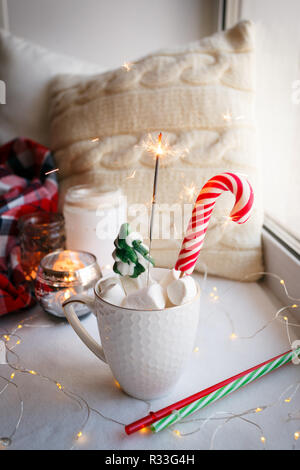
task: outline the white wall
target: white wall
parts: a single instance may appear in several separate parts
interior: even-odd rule
[[[162,47],[186,43],[210,34],[217,29],[217,16],[218,0],[2,0],[4,5],[7,1],[9,25],[10,31],[14,34],[34,41],[45,47],[92,62],[100,64],[105,68],[117,67],[126,61],[130,61]]]

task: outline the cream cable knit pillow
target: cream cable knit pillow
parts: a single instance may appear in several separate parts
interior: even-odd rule
[[[258,163],[256,159],[254,113],[254,56],[253,25],[246,21],[225,32],[221,32],[181,48],[162,50],[135,62],[129,71],[124,68],[89,77],[69,75],[59,76],[52,85],[51,128],[52,144],[61,180],[61,205],[67,188],[74,184],[85,183],[109,184],[121,187],[127,196],[129,203],[150,203],[152,192],[154,160],[140,145],[150,132],[155,136],[161,131],[173,147],[185,149],[181,154],[166,157],[160,170],[158,202],[162,204],[190,203],[194,201],[203,184],[213,175],[231,170],[247,174],[255,189],[255,206],[252,217],[245,225],[225,224],[223,216],[229,213],[233,203],[232,194],[224,194],[217,202],[196,269],[201,270],[205,262],[210,273],[238,280],[251,273],[263,270],[262,264],[261,241],[262,211]],[[174,266],[182,240],[162,240],[153,241],[152,252],[158,266],[169,267]],[[194,187],[196,191],[189,198],[189,190]]]

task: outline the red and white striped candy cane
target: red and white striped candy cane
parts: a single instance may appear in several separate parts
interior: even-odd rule
[[[200,251],[202,247],[209,222],[214,206],[219,196],[225,191],[231,191],[235,196],[235,204],[230,214],[231,220],[239,224],[246,222],[250,215],[253,204],[254,197],[253,190],[247,178],[233,173],[226,172],[215,176],[208,181],[201,190],[195,203],[190,221],[188,226],[186,235],[182,243],[182,245],[175,268],[185,274],[191,274],[195,266]]]

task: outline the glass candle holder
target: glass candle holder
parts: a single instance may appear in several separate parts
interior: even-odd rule
[[[126,221],[126,199],[120,189],[101,185],[94,185],[84,184],[70,187],[66,193],[63,210],[65,220],[66,238],[66,248],[72,250],[84,250],[87,246],[89,251],[95,255],[103,273],[104,271],[111,269],[114,262],[112,254],[115,248],[114,241],[118,234],[121,224]]]
[[[37,273],[35,284],[35,294],[37,299],[43,308],[49,313],[59,317],[65,317],[62,305],[63,302],[70,297],[77,294],[86,294],[94,297],[93,288],[96,282],[102,276],[101,271],[95,256],[91,253],[80,251],[63,250],[50,253],[41,260]],[[78,316],[86,315],[91,311],[83,304],[78,303],[73,305]]]
[[[53,251],[65,249],[65,242],[64,219],[62,214],[45,212],[39,211],[20,217],[18,224],[21,253],[21,264],[27,281],[34,281],[36,277],[36,273],[41,259],[47,254]]]

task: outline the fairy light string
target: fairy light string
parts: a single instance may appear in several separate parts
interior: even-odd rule
[[[300,387],[300,382],[298,383],[289,385],[280,395],[277,400],[269,404],[255,408],[251,408],[247,410],[237,413],[226,411],[222,411],[214,412],[207,417],[189,418],[184,419],[179,423],[183,426],[190,423],[198,423],[202,421],[201,425],[192,431],[183,432],[178,429],[173,429],[175,426],[168,428],[169,432],[172,432],[176,435],[183,437],[199,433],[207,423],[214,421],[225,421],[216,427],[212,435],[209,447],[212,451],[218,433],[226,424],[235,419],[241,419],[252,426],[255,426],[259,433],[261,442],[265,445],[267,440],[264,434],[263,428],[257,423],[251,420],[245,418],[245,416],[257,414],[276,406],[281,405],[288,402],[284,398],[289,390],[293,387],[296,387],[293,393],[290,397],[288,403],[290,403],[291,399],[296,395]],[[293,437],[296,441],[300,436],[296,430]],[[225,415],[229,415],[228,419]]]
[[[0,399],[11,386],[16,390],[19,404],[19,411],[13,429],[6,436],[0,437],[0,449],[10,446],[22,422],[24,406],[24,402],[19,389],[20,387],[14,380],[16,374],[26,374],[34,380],[41,379],[49,382],[59,393],[63,393],[66,397],[76,403],[84,415],[81,425],[72,435],[73,445],[69,448],[73,450],[84,436],[84,432],[92,413],[104,419],[123,427],[125,423],[104,414],[95,408],[90,406],[84,397],[70,390],[60,381],[47,376],[33,369],[20,366],[20,356],[14,351],[23,340],[20,334],[23,328],[56,328],[58,324],[31,324],[40,315],[36,314],[21,321],[11,330],[0,328],[0,338],[5,344],[7,365],[11,370],[8,378],[0,375],[0,379],[6,383],[0,390]],[[268,440],[264,433],[263,428],[247,416],[262,413],[276,405],[289,405],[300,390],[300,382],[296,384],[290,384],[273,404],[262,405],[237,413],[227,411],[214,413],[206,417],[184,418],[179,424],[183,427],[189,423],[202,423],[197,428],[191,431],[184,432],[176,428],[168,430],[177,438],[182,438],[200,432],[208,422],[222,421],[213,432],[210,443],[210,449],[214,448],[216,439],[222,427],[229,424],[233,419],[238,419],[256,429],[259,434],[259,439],[262,446],[266,447]],[[208,274],[207,267],[203,264],[203,276],[201,284],[202,293],[207,296],[210,302],[217,303],[228,320],[232,330],[230,340],[247,340],[252,339],[260,333],[276,320],[282,323],[286,330],[288,340],[291,345],[290,326],[299,327],[300,323],[290,322],[285,313],[286,309],[296,311],[299,307],[300,299],[289,294],[285,281],[276,274],[268,272],[254,273],[245,277],[244,281],[257,275],[271,276],[277,280],[291,303],[278,309],[271,319],[267,321],[264,325],[248,336],[240,336],[230,315],[222,304],[222,298],[235,287],[228,288],[221,296],[215,285],[209,292],[206,285]],[[291,444],[294,449],[300,441],[300,431],[298,422],[300,418],[300,409],[295,412],[288,412],[286,422],[291,421],[297,426],[291,436]],[[149,412],[152,403],[142,400],[146,404]],[[194,349],[194,353],[199,353],[197,345]],[[293,389],[292,393],[286,394]]]
[[[70,448],[70,450],[74,449],[78,442],[84,435],[84,431],[90,418],[92,412],[106,420],[124,427],[126,423],[117,420],[104,414],[100,411],[90,406],[84,398],[78,394],[70,390],[59,381],[43,374],[39,373],[38,371],[20,366],[20,357],[14,350],[17,344],[20,344],[20,336],[15,333],[18,330],[24,327],[49,328],[47,327],[53,328],[58,325],[32,325],[27,323],[29,319],[25,319],[16,326],[11,332],[1,329],[5,332],[0,333],[0,339],[5,337],[6,355],[7,364],[13,371],[10,376],[10,380],[3,376],[0,377],[7,382],[0,392],[0,396],[8,388],[9,384],[13,385],[16,388],[19,399],[21,410],[16,424],[12,433],[5,437],[0,437],[0,448],[10,446],[12,442],[12,438],[18,430],[23,414],[24,403],[20,395],[19,387],[15,382],[11,382],[17,373],[27,374],[47,381],[55,385],[57,390],[62,393],[67,397],[77,403],[77,404],[81,410],[85,410],[85,417],[80,427],[74,432],[73,439],[73,444]],[[150,410],[151,403],[149,401],[135,399],[146,404],[147,408],[146,413]],[[11,362],[8,356],[9,354],[13,355],[17,362],[15,363]],[[14,338],[18,338],[14,345],[8,346],[8,341],[12,341]],[[30,319],[36,318],[36,316],[31,316]]]
[[[299,327],[300,324],[289,322],[287,315],[282,317],[280,315],[287,310],[300,308],[298,304],[293,303],[277,310],[272,319],[265,323],[262,327],[258,329],[252,334],[248,336],[243,336],[236,334],[233,321],[227,310],[222,305],[221,307],[227,318],[231,326],[232,330],[230,337],[231,340],[240,339],[238,340],[252,339],[260,333],[276,320],[278,320],[284,323],[289,343],[292,348],[293,344],[291,340],[289,327],[292,326]],[[282,396],[294,385],[290,385],[280,396],[277,402],[271,404],[258,407],[254,409],[247,410],[238,414],[226,412],[217,412],[221,414],[230,414],[231,416],[225,420],[223,424],[219,425],[214,432],[210,444],[210,449],[214,448],[214,441],[219,430],[226,424],[233,419],[239,418],[258,428],[261,435],[260,440],[265,447],[266,442],[266,438],[261,427],[256,423],[243,417],[249,414],[262,412],[275,405],[281,402]],[[279,281],[280,285],[282,286],[288,299],[292,301],[300,302],[300,299],[290,295],[286,286],[285,281],[276,274],[268,272],[258,272],[247,276],[242,280],[249,280],[249,278],[260,275],[271,276]],[[193,431],[184,433],[177,429],[172,429],[176,426],[170,426],[170,430],[174,433],[174,435],[182,437],[197,433],[201,430],[206,423],[212,420],[216,413],[213,413],[210,417],[205,419],[203,424],[200,427]],[[220,298],[217,294],[217,288],[215,285],[209,293],[204,289],[203,289],[211,302],[219,302]],[[300,381],[295,387],[295,389],[292,395],[284,399],[284,403],[290,403],[300,387]],[[202,420],[202,418],[192,420],[187,418],[181,420],[181,424],[185,424],[193,421],[197,422]],[[300,416],[289,413],[289,421],[296,415],[296,419],[300,419]],[[294,439],[297,440],[300,436],[299,432],[295,430]],[[231,287],[225,291],[225,295],[234,288]]]
[[[246,336],[237,334],[234,322],[230,314],[220,301],[220,307],[227,318],[230,324],[232,331],[229,338],[233,340],[237,339],[241,340],[252,339],[256,337],[260,333],[277,320],[284,323],[289,343],[292,349],[293,345],[290,334],[290,327],[300,327],[299,323],[290,322],[286,315],[282,316],[284,312],[291,309],[294,310],[299,309],[300,298],[293,297],[289,293],[284,280],[276,274],[268,272],[256,272],[258,273],[253,273],[244,277],[241,281],[246,281],[252,278],[250,277],[265,276],[270,276],[278,280],[280,284],[283,288],[286,296],[292,303],[288,305],[282,307],[276,311],[272,318],[251,334]],[[219,301],[219,295],[216,295],[217,289],[215,286],[209,294],[209,296],[211,301]],[[229,287],[222,295],[223,298],[230,292],[237,287]]]

